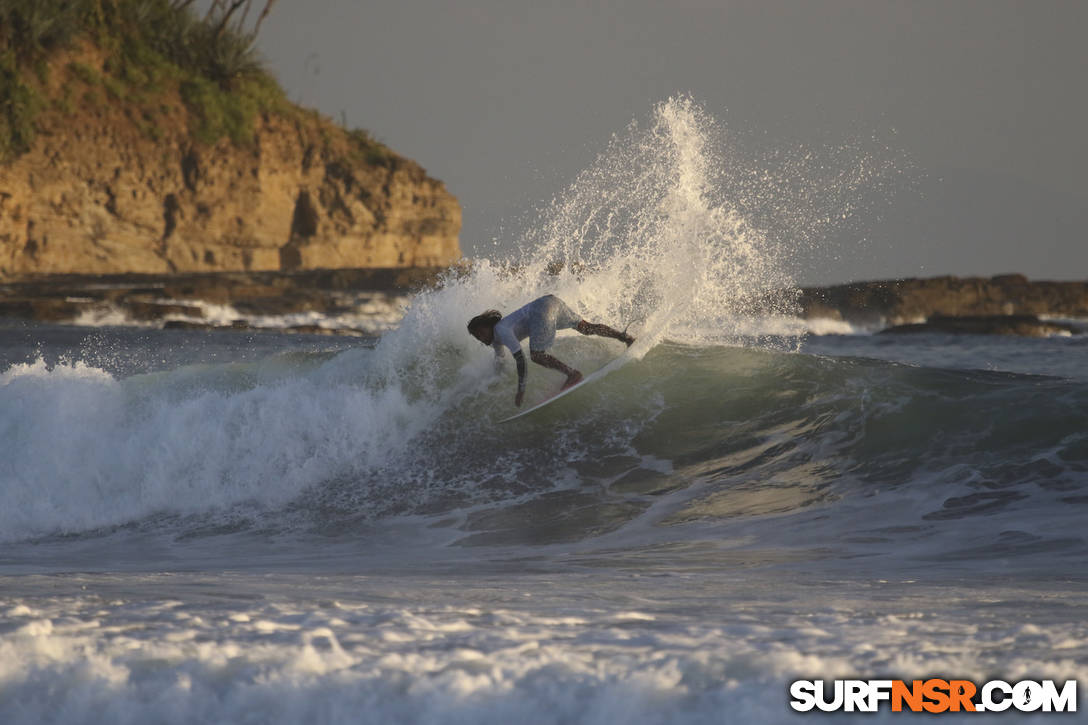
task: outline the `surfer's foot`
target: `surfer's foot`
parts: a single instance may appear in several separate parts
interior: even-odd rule
[[[631,336],[625,332],[621,334],[620,341],[624,342],[628,348],[635,342],[635,338]]]
[[[583,380],[583,376],[581,372],[577,370],[573,370],[568,375],[567,379],[561,390],[565,390],[577,384]]]

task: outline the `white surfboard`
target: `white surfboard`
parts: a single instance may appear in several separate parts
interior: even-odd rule
[[[617,369],[633,358],[626,352],[584,378],[576,384],[562,390],[527,409],[499,421],[502,424],[529,414],[557,400],[591,382],[602,378],[609,373]]]

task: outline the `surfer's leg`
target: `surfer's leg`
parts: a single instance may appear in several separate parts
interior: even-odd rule
[[[583,377],[581,372],[568,366],[553,356],[546,352],[537,350],[531,350],[530,357],[532,361],[547,368],[556,370],[566,375],[567,379],[563,387],[564,389],[578,383]]]
[[[578,332],[584,335],[592,335],[608,337],[624,342],[628,347],[636,340],[632,336],[603,324],[595,323],[590,323],[582,319],[575,327]]]

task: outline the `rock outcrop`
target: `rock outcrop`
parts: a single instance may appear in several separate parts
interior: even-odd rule
[[[807,318],[827,318],[875,328],[921,323],[932,318],[1043,316],[1080,318],[1088,317],[1088,282],[1029,281],[1024,275],[1011,274],[985,278],[961,278],[949,276],[926,279],[887,280],[803,289],[800,299],[803,316]]]
[[[103,67],[102,55],[84,52],[77,64],[68,56],[55,57],[49,75],[52,87],[40,91],[51,103],[38,115],[36,139],[28,151],[0,165],[0,281],[44,274],[163,274],[189,272],[440,266],[459,260],[460,205],[440,181],[431,178],[417,165],[311,112],[261,113],[254,119],[252,137],[239,145],[225,138],[211,145],[198,142],[190,129],[193,118],[177,95],[156,100],[153,109],[110,96],[104,82],[81,81],[69,68],[79,68],[92,79]]]
[[[366,334],[366,330],[336,325],[345,315],[353,321],[374,311],[381,315],[397,314],[409,294],[439,285],[452,269],[448,267],[412,267],[298,271],[292,272],[213,272],[155,275],[57,275],[13,282],[0,282],[0,319],[18,319],[49,323],[90,325],[119,323],[173,329],[249,329],[255,327],[272,327],[291,332]],[[328,325],[318,326],[290,322],[290,318],[301,315],[307,318],[325,318]],[[208,308],[228,317],[216,320],[206,318]]]

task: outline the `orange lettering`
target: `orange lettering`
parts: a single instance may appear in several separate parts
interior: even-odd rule
[[[903,702],[906,701],[907,705],[911,711],[918,712],[922,710],[923,697],[922,696],[922,681],[918,680],[912,681],[912,685],[909,689],[902,680],[896,680],[892,682],[891,703],[891,709],[895,712],[901,712],[903,707]]]
[[[976,686],[971,681],[963,680],[952,680],[950,683],[950,709],[954,712],[959,712],[962,705],[963,710],[971,712],[975,711],[975,707],[971,699],[976,694]]]
[[[949,683],[945,680],[936,678],[928,680],[923,683],[923,695],[932,702],[923,702],[923,707],[927,712],[936,713],[945,712],[949,707],[949,697],[947,693],[949,689]]]

